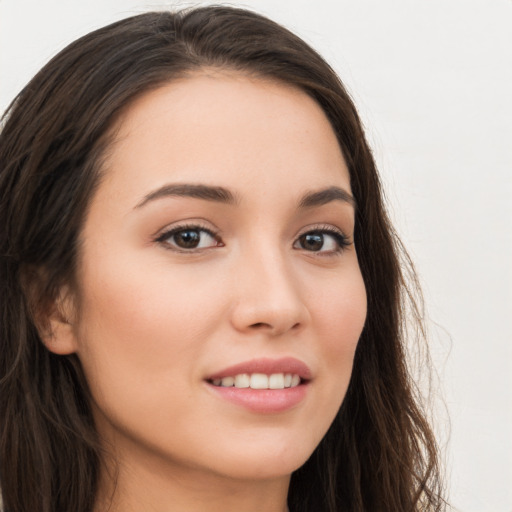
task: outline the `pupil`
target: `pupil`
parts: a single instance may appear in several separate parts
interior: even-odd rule
[[[302,236],[301,244],[305,249],[313,251],[317,251],[321,249],[323,245],[323,235],[318,233],[310,233]]]
[[[186,248],[194,248],[198,245],[200,240],[200,236],[198,232],[190,230],[180,232],[176,236],[176,243],[179,247]]]

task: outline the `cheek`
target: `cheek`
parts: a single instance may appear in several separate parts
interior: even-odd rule
[[[109,338],[118,338],[125,345],[131,341],[137,340],[136,347],[140,348],[143,342],[157,343],[163,338],[167,346],[185,335],[193,339],[199,335],[208,323],[214,318],[215,302],[207,299],[201,277],[188,272],[182,272],[167,268],[163,264],[159,267],[145,268],[137,264],[125,264],[118,261],[110,266],[104,265],[100,271],[92,271],[85,275],[82,281],[87,284],[83,294],[81,324],[87,329],[91,328],[106,331]]]
[[[314,308],[313,318],[316,318],[317,326],[323,331],[324,337],[332,342],[327,344],[333,350],[338,349],[342,351],[345,344],[348,351],[355,348],[366,319],[367,307],[366,291],[363,279],[357,267],[338,279],[332,279],[328,286],[324,286],[311,301],[311,307]]]
[[[170,424],[179,431],[188,432],[197,421],[190,407],[198,378],[197,361],[202,358],[208,338],[207,333],[214,331],[222,315],[217,306],[219,301],[205,300],[204,287],[190,280],[190,276],[156,267],[138,272],[132,267],[131,272],[125,272],[126,266],[119,261],[117,265],[104,266],[101,271],[91,271],[82,280],[88,285],[82,289],[82,302],[79,335],[79,356],[91,391],[98,428],[108,437],[111,424],[138,439],[147,438],[164,439]],[[179,427],[180,422],[188,423],[188,429]]]
[[[362,277],[359,272],[354,272],[349,279],[342,280],[342,286],[332,286],[324,290],[322,294],[318,294],[314,301],[315,309],[313,316],[315,320],[319,339],[318,343],[322,358],[326,366],[326,379],[334,394],[341,403],[350,379],[356,348],[365,323],[367,310],[367,300],[365,287]]]
[[[78,353],[89,381],[94,396],[103,395],[107,392],[126,395],[133,384],[130,393],[143,394],[148,388],[163,389],[184,387],[196,376],[191,373],[192,362],[200,356],[206,333],[213,331],[222,314],[217,309],[218,301],[206,300],[205,288],[190,280],[190,276],[153,266],[149,269],[137,271],[141,267],[125,264],[118,260],[116,264],[108,265],[106,261],[101,269],[89,269],[81,281],[88,284],[83,288],[78,338]]]

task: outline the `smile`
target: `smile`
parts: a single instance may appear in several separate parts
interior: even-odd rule
[[[254,373],[250,374],[246,373],[242,373],[233,376],[229,376],[222,378],[215,378],[210,381],[214,386],[223,387],[248,388],[255,389],[279,389],[292,388],[300,385],[301,379],[298,374],[286,373],[274,373],[269,375],[262,373]]]
[[[209,389],[215,396],[236,406],[258,414],[274,414],[283,413],[299,406],[310,392],[313,376],[311,371],[305,363],[293,357],[275,358],[259,358],[233,365],[208,376],[205,380]]]

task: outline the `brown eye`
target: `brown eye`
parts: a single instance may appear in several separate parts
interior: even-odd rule
[[[316,252],[328,254],[335,254],[339,253],[351,243],[346,236],[341,232],[332,230],[333,228],[328,229],[316,230],[307,232],[301,235],[294,244],[294,248],[312,252]]]
[[[299,242],[301,247],[302,248],[309,251],[318,251],[322,249],[324,244],[324,237],[322,233],[310,232],[312,233],[307,233],[303,235],[299,238]]]
[[[184,230],[186,231],[181,231],[174,234],[173,238],[176,245],[181,248],[188,249],[196,248],[200,245],[201,237],[199,230]]]
[[[203,228],[195,227],[178,227],[163,234],[156,240],[173,249],[186,251],[187,250],[194,250],[215,247],[221,245],[220,242],[212,232]]]

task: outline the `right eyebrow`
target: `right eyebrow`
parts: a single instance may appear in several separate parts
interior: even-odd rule
[[[356,202],[354,197],[346,190],[337,186],[334,186],[305,194],[299,202],[299,208],[309,208],[321,206],[333,201],[340,201],[348,204],[356,210]]]
[[[184,197],[188,197],[229,204],[236,204],[238,201],[232,192],[223,187],[200,184],[167,184],[149,193],[137,204],[135,208],[140,208],[152,201],[162,198],[171,196]]]

